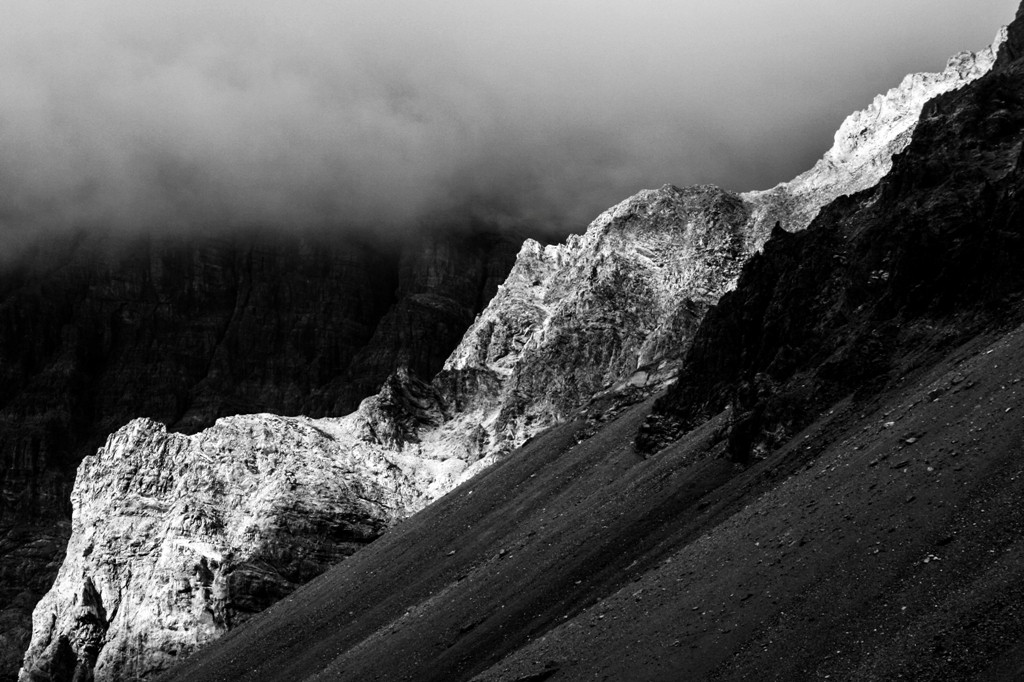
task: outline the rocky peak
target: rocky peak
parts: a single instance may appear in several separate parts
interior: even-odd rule
[[[739,196],[709,185],[682,189],[667,184],[658,190],[644,190],[602,213],[583,234],[570,236],[564,244],[542,247],[532,240],[524,244],[509,276],[487,308],[479,315],[443,367],[449,372],[482,367],[506,376],[533,359],[540,349],[551,343],[563,323],[582,323],[581,314],[602,309],[610,313],[617,304],[639,303],[625,300],[640,293],[635,288],[616,291],[618,285],[642,284],[655,309],[648,311],[662,323],[684,290],[687,297],[707,302],[722,292],[723,282],[736,273],[727,265],[742,257],[742,228],[749,214]],[[633,369],[645,363],[634,357]],[[645,334],[652,331],[645,326],[637,332]]]

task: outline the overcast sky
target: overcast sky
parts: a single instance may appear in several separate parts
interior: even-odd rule
[[[165,3],[130,0],[3,0],[0,18],[0,228],[6,233],[101,226],[166,230],[199,225],[331,225],[401,230],[440,210],[469,210],[580,231],[598,212],[643,187],[711,182],[736,190],[762,189],[804,171],[827,149],[841,120],[912,71],[940,70],[953,52],[985,47],[1015,12],[1018,0],[529,0],[353,1],[181,0]]]

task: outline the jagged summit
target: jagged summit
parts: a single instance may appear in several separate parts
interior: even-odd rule
[[[730,265],[742,258],[742,228],[748,216],[740,197],[710,185],[681,189],[667,184],[660,189],[642,191],[601,214],[583,235],[571,235],[565,244],[542,247],[534,241],[525,243],[509,277],[484,311],[478,316],[444,366],[447,371],[478,367],[507,374],[532,362],[540,349],[553,343],[554,334],[566,332],[565,325],[584,324],[585,313],[600,308],[616,309],[611,300],[596,300],[598,292],[626,307],[640,296],[650,299],[646,313],[658,319],[643,323],[636,333],[647,335],[675,313],[680,291],[696,302],[706,303],[718,297],[726,281],[739,271]],[[611,286],[623,278],[644,285],[644,292],[626,290],[613,291]],[[642,356],[632,363],[632,369],[648,364]],[[612,369],[618,375],[630,367]]]
[[[357,489],[355,497],[381,511],[366,527],[389,523],[422,507],[548,428],[584,414],[599,422],[664,388],[675,375],[705,313],[734,285],[745,262],[762,247],[775,223],[800,231],[826,203],[879,181],[894,155],[906,146],[925,99],[971,82],[992,65],[995,49],[956,58],[942,75],[912,77],[845,123],[832,150],[813,170],[771,190],[740,195],[712,186],[643,190],[600,215],[585,232],[553,246],[524,242],[511,273],[435,377],[428,382],[403,369],[394,373],[377,393],[346,418],[310,420],[256,415],[226,419],[187,442],[145,423],[129,427],[146,434],[144,450],[114,457],[112,452],[134,448],[130,430],[114,433],[106,448],[82,465],[76,485],[74,534],[60,579],[36,612],[32,647],[25,658],[24,680],[58,665],[103,679],[152,674],[195,645],[225,631],[233,620],[204,614],[241,614],[252,601],[250,582],[230,582],[266,553],[336,557],[348,536],[322,537],[314,550],[306,532],[287,523],[261,525],[248,534],[242,516],[223,511],[245,494],[254,494],[261,518],[288,519],[300,495],[305,509],[333,509]],[[229,455],[254,448],[287,469],[340,471],[344,485],[307,475],[301,488],[261,494],[245,471],[235,474]],[[196,498],[213,521],[199,528],[179,522],[179,512],[151,505],[150,484],[196,466],[205,476],[182,476],[160,488],[186,500]],[[106,604],[161,603],[159,618],[131,608],[106,609],[103,619],[79,618],[84,584]],[[288,562],[263,562],[269,584],[292,587]],[[210,585],[235,585],[225,592],[192,587],[188,599],[174,594],[174,585],[207,575]],[[214,549],[223,560],[211,570],[207,554]],[[145,453],[172,451],[175,457],[152,460]],[[310,560],[309,574],[323,569],[329,561]]]
[[[998,32],[991,46],[977,52],[963,51],[949,59],[944,71],[937,73],[919,73],[907,75],[900,85],[876,96],[870,106],[847,117],[835,134],[834,144],[812,168],[793,179],[767,190],[744,193],[743,198],[753,206],[754,220],[748,232],[756,250],[762,246],[777,221],[790,232],[805,229],[823,207],[840,196],[853,194],[873,186],[890,170],[893,157],[905,149],[910,142],[925,103],[938,95],[958,89],[982,76],[992,68],[1008,35],[1006,26]]]

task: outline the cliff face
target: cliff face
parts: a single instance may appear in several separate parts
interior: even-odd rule
[[[892,154],[904,147],[929,87],[940,93],[976,78],[992,61],[991,52],[957,58],[943,76],[911,78],[874,106],[881,130],[860,130],[856,115],[824,163],[784,187],[741,196],[711,187],[644,191],[602,214],[582,236],[570,238],[565,245],[546,247],[526,241],[511,273],[437,375],[429,384],[405,369],[390,376],[379,393],[346,418],[314,421],[310,426],[330,434],[332,453],[357,453],[369,462],[386,462],[409,487],[401,515],[414,511],[546,428],[582,413],[591,425],[573,437],[584,439],[603,421],[658,390],[676,373],[705,312],[734,285],[742,265],[764,243],[766,223],[778,221],[792,229],[801,229],[820,207],[843,193],[880,179]],[[160,628],[126,611],[106,620],[103,639],[90,638],[91,624],[71,618],[88,580],[98,594],[113,594],[111,571],[92,558],[77,556],[36,612],[32,647],[25,661],[25,679],[42,679],[54,674],[57,642],[64,658],[87,668],[98,661],[97,676],[145,674],[166,664],[166,657],[136,656],[102,644],[122,640],[121,631],[156,633]],[[76,515],[93,521],[75,530],[72,547],[81,544],[79,534],[94,533],[110,538],[114,558],[127,552],[120,540],[120,515],[76,492]],[[169,580],[150,580],[151,555],[117,589],[120,602],[174,604]],[[191,542],[189,532],[163,524],[154,533],[156,544]],[[218,540],[220,555],[242,556],[238,533],[231,531]],[[344,479],[369,488],[379,474],[353,466]],[[97,473],[83,466],[75,490],[100,484],[86,479]],[[314,478],[303,493],[317,500],[323,497]],[[131,510],[135,496],[123,503],[111,497],[109,504]],[[219,494],[228,500],[237,494],[231,483]],[[301,423],[277,420],[268,429]],[[230,598],[245,604],[250,599],[238,592]],[[416,329],[407,328],[410,338],[423,338]],[[309,455],[301,448],[293,452],[296,459]],[[184,602],[167,612],[185,609]],[[170,648],[185,651],[183,642]],[[280,535],[271,542],[288,543]]]
[[[102,444],[107,435],[135,417],[146,416],[188,433],[204,428],[223,415],[271,411],[287,414],[346,414],[377,389],[393,368],[402,363],[428,375],[435,372],[511,266],[519,241],[481,226],[438,231],[397,247],[323,235],[252,234],[218,238],[166,239],[90,235],[42,244],[15,268],[0,274],[0,584],[0,616],[6,624],[0,637],[0,669],[13,676],[29,639],[31,606],[50,586],[62,559],[68,535],[69,498],[77,464]]]
[[[53,637],[36,640],[27,656],[47,661],[43,679],[132,679],[161,671],[176,659],[237,625],[372,540],[406,512],[419,495],[395,466],[371,453],[340,447],[327,422],[256,415],[218,420],[216,425],[194,436],[170,433],[161,425],[146,419],[135,420],[110,437],[104,447],[83,461],[72,499],[75,510],[71,542],[57,581],[72,592],[51,591],[37,607],[36,630],[52,632]]]
[[[1024,561],[1024,421],[1024,107],[1024,19],[1018,18],[992,72],[959,91],[945,94],[926,105],[911,142],[878,186],[833,203],[802,233],[777,230],[699,327],[677,383],[660,399],[632,406],[593,433],[584,418],[553,428],[264,614],[257,627],[242,628],[173,669],[167,680],[390,679],[498,681],[624,679],[1020,680],[1024,674]],[[439,418],[427,389],[409,395],[424,422]],[[646,450],[633,447],[639,430]]]
[[[492,456],[508,451],[550,425],[565,420],[596,394],[630,387],[649,391],[670,378],[679,345],[685,345],[701,316],[732,283],[744,258],[742,229],[750,213],[738,196],[710,186],[681,189],[669,185],[658,190],[641,192],[599,216],[582,236],[573,236],[563,245],[542,247],[534,242],[526,242],[508,279],[489,305],[468,330],[435,383],[443,389],[463,373],[488,376],[490,389],[483,394],[449,390],[452,399],[476,406],[461,417],[482,427],[483,451]]]

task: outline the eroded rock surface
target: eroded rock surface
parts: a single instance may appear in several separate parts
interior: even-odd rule
[[[379,532],[397,517],[415,511],[539,432],[588,408],[593,416],[647,396],[665,386],[676,371],[705,312],[734,285],[743,263],[762,246],[774,223],[799,231],[831,199],[877,182],[888,169],[891,156],[905,146],[926,98],[977,78],[991,63],[992,50],[977,56],[958,56],[943,75],[914,77],[844,124],[834,149],[811,172],[770,191],[740,195],[707,186],[643,191],[604,213],[583,234],[555,247],[526,241],[507,280],[432,381],[426,382],[405,369],[392,374],[378,394],[364,401],[355,413],[340,419],[305,420],[255,416],[237,419],[272,430],[315,429],[327,439],[288,447],[287,467],[310,472],[340,457],[367,464],[352,466],[340,479],[368,490],[369,526]],[[189,600],[175,600],[171,583],[192,580],[197,553],[188,543],[209,542],[221,556],[245,557],[242,533],[231,520],[214,540],[181,525],[178,514],[159,509],[144,515],[153,544],[129,577],[105,567],[118,564],[124,551],[116,549],[108,562],[98,563],[99,550],[71,552],[52,591],[36,610],[33,644],[25,660],[25,671],[56,671],[72,650],[75,664],[88,668],[95,659],[97,679],[114,679],[111,674],[145,675],[166,665],[170,658],[219,633],[236,621],[214,613],[248,613],[235,605],[228,608],[221,592],[192,589]],[[88,547],[87,537],[121,537],[126,500],[137,499],[142,480],[131,474],[121,494],[95,497],[77,492],[105,484],[91,477],[124,479],[126,470],[102,452],[98,460],[112,462],[108,472],[84,463],[76,486],[73,548]],[[78,619],[89,589],[108,603],[162,605],[167,622],[197,622],[171,646],[126,651],[117,643],[128,641],[122,632],[163,642],[173,631],[130,608]],[[306,478],[301,492],[305,500],[321,500],[330,509],[338,484],[330,475]],[[268,526],[268,543],[302,548],[306,540],[283,527]],[[240,495],[234,478],[217,471],[209,474],[226,485],[215,495],[218,509]],[[280,505],[292,504],[287,496],[269,496],[258,513],[272,517]],[[182,448],[181,468],[192,458],[203,459],[201,447]],[[113,442],[129,441],[132,426],[111,437]],[[393,516],[371,513],[382,500]],[[242,591],[231,594],[230,604],[247,600]],[[141,452],[125,461],[152,457]],[[186,504],[192,491],[180,490]],[[212,622],[198,622],[208,612]]]
[[[423,493],[391,462],[339,435],[331,421],[255,415],[218,420],[216,425],[193,436],[168,432],[162,424],[140,418],[113,434],[102,449],[82,462],[72,497],[74,512],[71,540],[55,586],[36,608],[35,631],[47,634],[33,641],[23,679],[78,679],[93,673],[97,679],[123,680],[149,676],[256,613],[363,546],[422,502]]]

